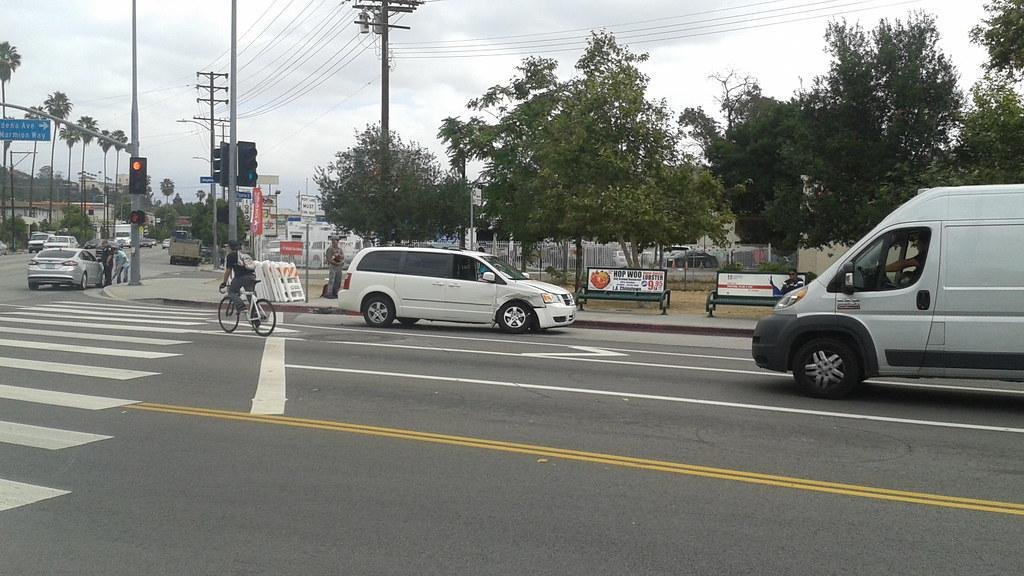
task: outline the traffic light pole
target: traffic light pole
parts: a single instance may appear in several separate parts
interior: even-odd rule
[[[237,110],[238,93],[237,88],[237,0],[231,0],[231,17],[230,70],[229,78],[230,82],[230,134],[228,154],[229,185],[228,190],[228,237],[230,241],[238,241],[236,206],[237,190]]]
[[[140,151],[139,142],[139,121],[137,79],[137,17],[136,0],[132,0],[132,94],[130,155],[137,157]],[[141,269],[140,240],[139,226],[134,224],[131,227],[131,244],[133,249],[131,259],[129,285],[134,286],[141,285]],[[139,210],[141,203],[139,195],[131,194],[131,210]]]

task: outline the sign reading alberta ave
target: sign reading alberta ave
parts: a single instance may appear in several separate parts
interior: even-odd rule
[[[50,120],[30,119],[0,119],[0,140],[22,141],[26,140],[31,141],[49,141],[51,137],[50,124]]]

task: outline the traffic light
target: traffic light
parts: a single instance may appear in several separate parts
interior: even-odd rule
[[[146,220],[146,215],[145,211],[139,210],[135,210],[130,212],[129,219],[129,224],[141,226],[145,224]]]
[[[255,142],[245,142],[241,141],[237,142],[238,164],[238,171],[236,177],[236,182],[237,186],[248,187],[253,187],[257,186],[258,174],[257,151]]]
[[[213,156],[212,173],[211,175],[220,186],[225,187],[229,186],[229,173],[227,164],[228,162],[228,144],[222,142],[218,147],[213,149]]]
[[[147,159],[144,157],[131,157],[129,166],[130,170],[129,175],[129,193],[133,195],[145,195],[147,186]]]

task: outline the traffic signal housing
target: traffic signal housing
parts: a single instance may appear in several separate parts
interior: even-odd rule
[[[255,142],[237,141],[238,165],[238,171],[236,175],[236,182],[237,186],[248,187],[256,187],[258,178],[257,148]]]
[[[212,173],[211,175],[220,186],[225,187],[229,186],[228,155],[228,144],[222,142],[218,148],[214,148],[212,152],[213,154]]]
[[[135,210],[130,212],[129,217],[129,224],[141,226],[145,224],[146,220],[146,212],[142,210]]]
[[[129,193],[133,195],[145,195],[147,186],[147,158],[143,157],[131,157],[129,164]]]

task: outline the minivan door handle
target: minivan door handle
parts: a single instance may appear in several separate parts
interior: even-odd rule
[[[920,310],[928,310],[930,307],[930,292],[927,290],[921,290],[917,292],[917,308]]]

